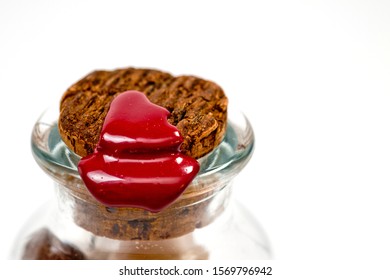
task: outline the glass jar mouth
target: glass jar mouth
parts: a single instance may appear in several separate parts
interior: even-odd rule
[[[228,123],[226,132],[223,141],[211,152],[198,160],[200,164],[200,170],[188,189],[193,185],[197,185],[215,181],[215,176],[218,175],[219,180],[230,181],[246,164],[253,153],[254,147],[254,134],[250,123],[243,113],[234,109],[229,109],[228,114]],[[32,133],[31,142],[32,152],[35,159],[42,169],[52,176],[56,177],[56,175],[71,177],[81,180],[78,171],[77,167],[80,157],[69,149],[60,137],[57,126],[58,111],[52,108],[48,108],[40,117],[34,126]]]

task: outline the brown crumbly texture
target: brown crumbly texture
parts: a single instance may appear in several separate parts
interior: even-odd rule
[[[168,73],[156,70],[146,69],[127,68],[110,71],[94,71],[70,87],[64,94],[61,100],[59,121],[58,126],[61,137],[68,147],[81,157],[92,153],[99,139],[103,123],[112,101],[118,94],[130,90],[135,90],[143,92],[151,102],[165,108],[171,113],[168,119],[169,123],[177,127],[184,139],[181,148],[183,153],[194,158],[199,158],[211,151],[221,142],[226,131],[227,119],[227,105],[228,101],[222,89],[216,83],[192,76],[173,76]]]
[[[200,197],[193,198],[188,200],[180,201],[158,213],[153,213],[142,209],[120,208],[108,208],[103,205],[89,202],[82,199],[75,202],[75,210],[78,214],[74,216],[75,223],[89,231],[97,235],[120,240],[160,240],[174,238],[187,234],[193,231],[197,228],[201,228],[209,224],[214,217],[220,214],[221,208],[216,209],[212,216],[207,210],[212,199],[206,197],[211,194],[209,194],[205,194]]]
[[[179,237],[192,232],[196,229],[204,227],[210,223],[223,212],[226,205],[217,203],[226,199],[220,195],[228,195],[218,189],[218,176],[215,180],[205,183],[194,180],[184,194],[177,200],[166,208],[159,212],[155,213],[146,210],[135,208],[110,208],[98,202],[89,192],[84,186],[80,178],[76,178],[68,176],[56,177],[62,182],[57,185],[61,189],[62,199],[69,202],[72,208],[72,217],[75,223],[82,228],[98,236],[119,240],[141,240],[148,241],[169,239]]]

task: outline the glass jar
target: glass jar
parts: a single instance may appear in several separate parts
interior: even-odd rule
[[[270,246],[266,236],[254,217],[231,197],[233,180],[249,160],[254,150],[254,135],[249,122],[241,113],[229,111],[228,127],[224,140],[215,150],[199,160],[202,169],[183,194],[175,202],[159,213],[152,213],[146,210],[131,208],[109,208],[96,201],[88,192],[78,174],[77,165],[80,158],[66,147],[58,133],[56,120],[58,112],[48,110],[35,124],[32,135],[32,152],[39,166],[54,180],[56,199],[41,207],[28,221],[15,243],[11,258],[16,259],[233,259],[267,259],[271,257]]]

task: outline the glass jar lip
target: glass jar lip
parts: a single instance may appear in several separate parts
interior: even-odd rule
[[[237,109],[233,108],[229,108],[228,113],[228,123],[226,132],[223,141],[212,151],[198,160],[200,164],[201,168],[193,182],[200,181],[204,182],[213,178],[216,173],[223,174],[222,180],[231,180],[246,164],[253,153],[255,141],[252,127],[249,121],[243,113]],[[77,167],[80,157],[70,150],[62,140],[58,132],[57,125],[58,111],[54,107],[50,107],[44,111],[35,124],[31,136],[31,146],[33,155],[40,167],[51,175],[59,173],[69,175],[80,179]]]

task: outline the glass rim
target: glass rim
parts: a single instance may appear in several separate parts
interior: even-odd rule
[[[232,179],[235,175],[239,173],[249,160],[253,153],[255,141],[254,136],[254,132],[248,119],[242,112],[237,109],[229,107],[228,112],[228,121],[225,135],[221,143],[212,151],[198,160],[200,164],[201,168],[199,172],[191,184],[208,182],[215,179],[217,173],[224,176],[218,176],[219,180],[228,181]],[[35,124],[31,136],[31,145],[33,156],[41,168],[52,176],[56,174],[65,174],[80,179],[77,168],[77,164],[81,157],[77,155],[68,148],[62,140],[58,132],[57,125],[58,111],[50,107],[43,112]]]

